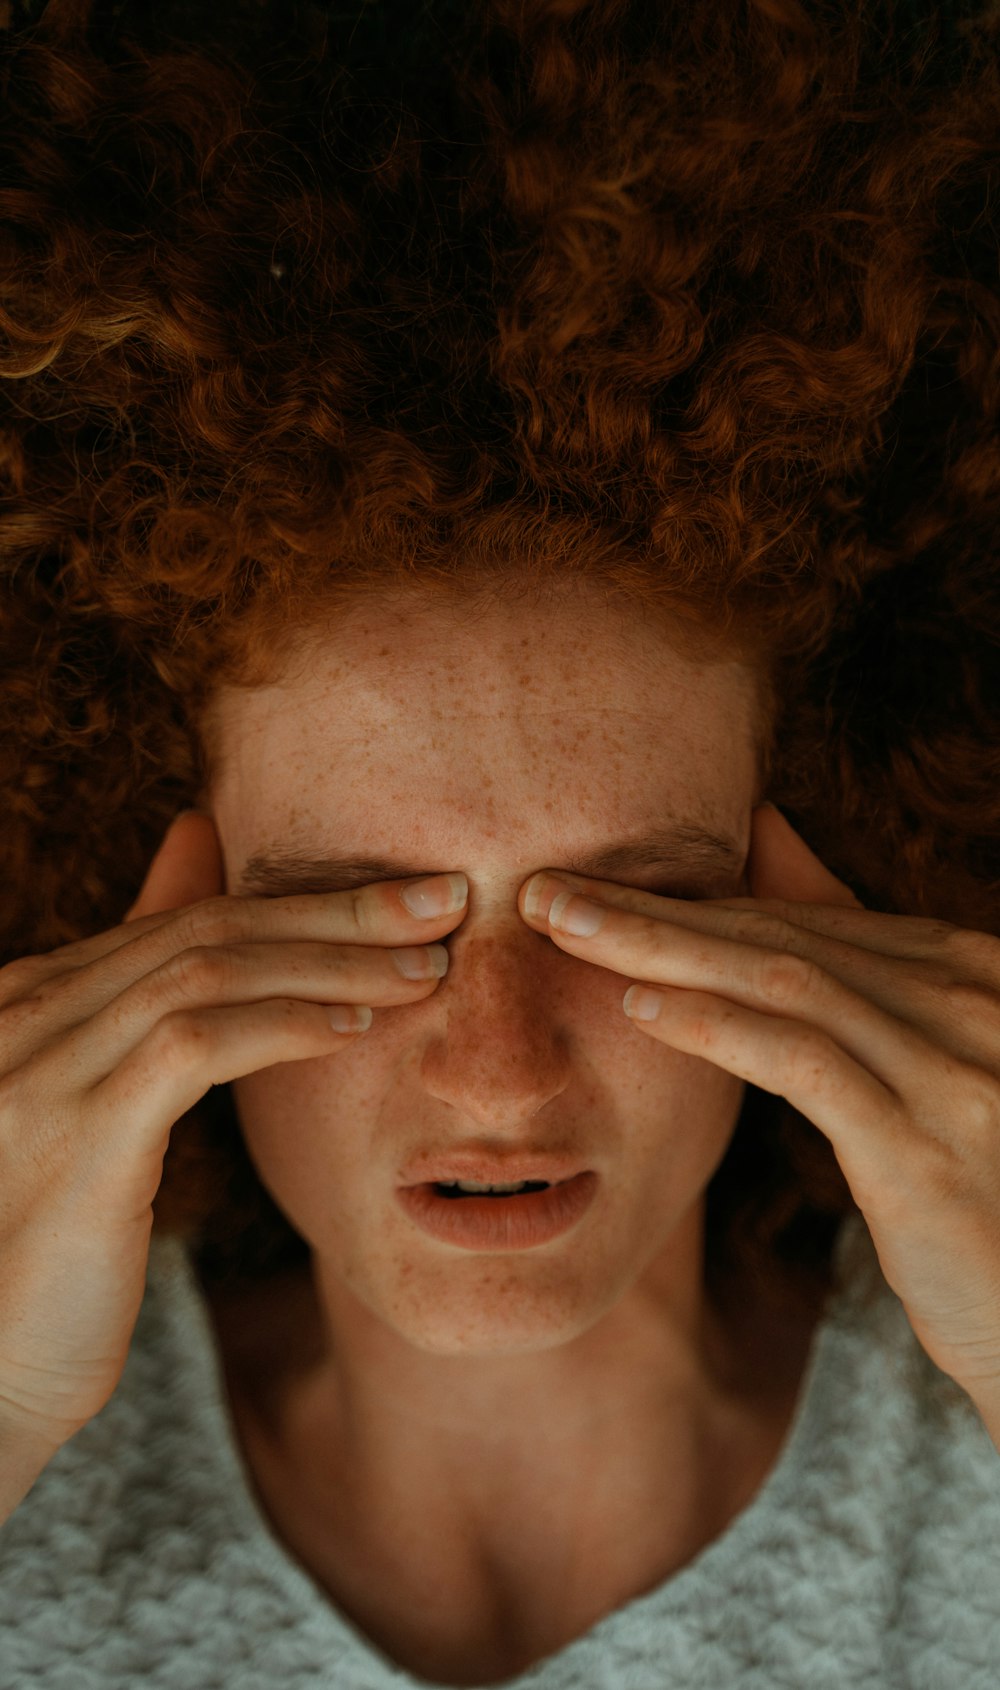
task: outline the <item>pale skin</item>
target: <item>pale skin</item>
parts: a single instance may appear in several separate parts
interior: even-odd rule
[[[238,1429],[264,1506],[304,1565],[392,1658],[442,1682],[486,1683],[524,1668],[691,1559],[758,1490],[788,1430],[813,1323],[748,1309],[735,1331],[711,1313],[702,1285],[702,1200],[737,1120],[745,1084],[716,1064],[648,1036],[621,1013],[622,976],[568,954],[525,919],[523,896],[530,874],[668,820],[706,824],[738,841],[744,866],[703,896],[748,891],[754,830],[786,823],[758,805],[754,677],[741,663],[693,664],[642,618],[621,618],[578,589],[553,620],[520,607],[462,623],[442,611],[362,611],[319,643],[287,684],[221,694],[214,717],[221,757],[209,804],[228,892],[250,856],[278,842],[405,858],[430,872],[463,869],[471,887],[466,913],[448,939],[450,971],[425,1000],[376,1012],[373,1028],[337,1055],[274,1065],[232,1082],[243,1134],[260,1177],[312,1248],[314,1285],[277,1284],[249,1310],[214,1307]],[[392,1199],[398,1172],[416,1152],[472,1141],[487,1150],[517,1146],[574,1152],[601,1175],[598,1200],[576,1230],[543,1248],[492,1256],[441,1244],[414,1229]],[[635,888],[678,886],[685,877],[647,866],[628,876]],[[219,889],[187,886],[191,900]]]
[[[170,1127],[213,1084],[231,1082],[249,1152],[263,1181],[311,1246],[308,1267],[235,1296],[205,1290],[236,1434],[261,1506],[286,1549],[378,1647],[417,1675],[446,1684],[496,1683],[558,1649],[692,1560],[757,1493],[785,1440],[819,1310],[779,1301],[773,1275],[713,1309],[703,1287],[704,1200],[750,1082],[788,1100],[828,1139],[916,1338],[1000,1446],[1000,938],[951,922],[868,911],[761,795],[755,677],[732,657],[681,656],[678,627],[568,583],[560,607],[511,598],[484,616],[360,602],[337,625],[299,630],[297,659],[263,686],[218,697],[215,770],[198,811],[176,817],[123,924],[4,968],[0,979],[3,1184],[1,1521],[17,1506],[52,1456],[107,1403],[119,1382],[142,1296],[154,1199]],[[590,1166],[591,1209],[563,1236],[519,1255],[428,1240],[396,1199],[400,1182],[443,1176],[417,1163],[466,1150],[482,1156],[536,1152]],[[461,868],[460,913],[421,918],[404,908],[407,879]],[[450,971],[404,981],[389,947],[437,941]],[[319,853],[307,883],[259,885],[265,853]],[[677,828],[726,858],[708,877],[677,859]],[[377,1005],[369,1033],[334,1032],[330,1006]],[[650,990],[663,997],[656,1020],[630,1020]],[[335,853],[356,859],[346,882]]]

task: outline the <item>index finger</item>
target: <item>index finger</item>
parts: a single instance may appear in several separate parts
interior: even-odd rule
[[[427,877],[394,881],[371,882],[360,887],[330,892],[271,896],[226,894],[139,917],[36,956],[17,959],[14,966],[34,983],[41,983],[71,969],[83,967],[172,926],[174,944],[178,950],[191,946],[310,937],[337,943],[395,945],[409,937],[421,943],[444,934],[463,917],[467,895],[457,908],[432,917],[413,914],[400,897],[406,888],[424,884]],[[433,876],[443,880],[456,877]]]
[[[613,908],[723,935],[732,932],[734,924],[726,918],[728,911],[778,919],[821,936],[841,940],[876,954],[923,961],[938,956],[943,943],[960,930],[942,918],[886,914],[859,906],[740,896],[686,899],[583,876],[559,869],[546,872],[543,903],[536,914],[527,908],[526,887],[522,887],[518,900],[526,923],[547,931],[547,912],[555,894],[565,887]]]

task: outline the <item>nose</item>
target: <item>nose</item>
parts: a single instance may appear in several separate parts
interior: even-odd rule
[[[570,1048],[560,1007],[566,1000],[566,970],[583,966],[557,949],[547,937],[537,935],[517,915],[466,928],[449,939],[450,969],[426,1007],[432,1027],[422,1056],[421,1075],[426,1092],[471,1120],[499,1129],[515,1130],[519,1123],[537,1114],[569,1085]]]

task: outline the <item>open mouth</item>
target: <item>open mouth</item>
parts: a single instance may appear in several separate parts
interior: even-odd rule
[[[445,1180],[398,1187],[396,1199],[413,1223],[439,1242],[480,1253],[526,1250],[548,1244],[575,1228],[595,1200],[600,1180],[595,1170],[586,1170],[560,1181],[527,1180],[484,1185],[470,1180]]]
[[[433,1188],[438,1195],[450,1199],[459,1199],[471,1197],[488,1197],[496,1200],[550,1189],[550,1182],[538,1181],[523,1181],[515,1185],[487,1187],[475,1186],[470,1182],[435,1182]]]

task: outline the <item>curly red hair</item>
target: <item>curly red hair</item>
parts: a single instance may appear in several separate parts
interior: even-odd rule
[[[211,700],[218,685],[260,685],[358,595],[405,593],[477,603],[559,594],[578,576],[666,622],[691,649],[743,656],[763,677],[760,747],[767,794],[867,906],[1000,932],[1000,599],[996,562],[1000,529],[997,14],[794,0],[532,0],[337,7],[227,4],[179,30],[164,7],[109,30],[105,4],[52,0],[32,27],[0,35],[0,631],[3,959],[48,950],[121,921],[176,810],[203,801],[212,775]],[[783,1265],[795,1287],[826,1287],[832,1241],[853,1201],[826,1138],[781,1100],[751,1087],[731,1147],[708,1189],[707,1285]],[[208,1277],[253,1277],[306,1252],[249,1167],[226,1086],[174,1126],[154,1222],[190,1240]]]

